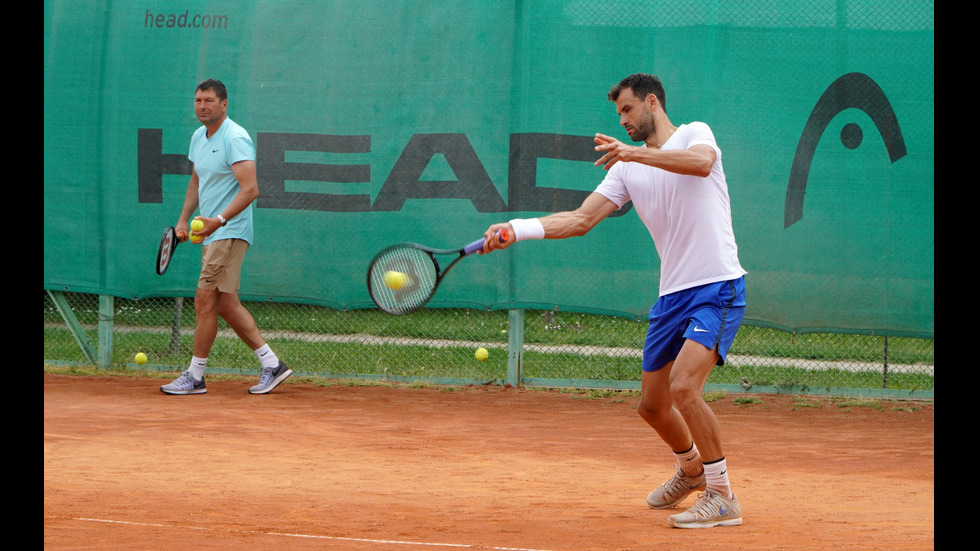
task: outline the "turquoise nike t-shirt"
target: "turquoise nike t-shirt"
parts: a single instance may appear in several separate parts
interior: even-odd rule
[[[241,188],[232,170],[232,165],[237,162],[256,159],[255,147],[247,131],[227,117],[215,134],[209,138],[206,135],[207,129],[203,126],[196,130],[191,139],[188,159],[193,163],[199,179],[199,210],[201,215],[207,217],[216,217],[228,206]],[[243,239],[251,245],[253,238],[252,204],[229,220],[226,226],[219,229],[205,239],[204,244],[223,239],[236,238]]]

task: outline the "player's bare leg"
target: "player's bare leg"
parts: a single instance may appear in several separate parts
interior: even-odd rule
[[[683,419],[705,461],[713,461],[724,457],[722,446],[720,426],[714,413],[703,398],[703,390],[708,377],[718,361],[717,352],[691,340],[686,340],[673,364],[669,374],[669,390],[671,400]]]
[[[207,392],[204,377],[208,355],[216,337],[218,325],[217,321],[219,292],[215,290],[208,290],[197,288],[195,295],[195,327],[193,351],[190,367],[171,383],[161,386],[161,391],[167,394],[185,395],[190,394],[203,394]]]
[[[659,370],[651,372],[643,372],[641,382],[641,399],[638,408],[638,413],[660,436],[676,455],[675,475],[653,490],[647,497],[647,503],[651,508],[660,509],[674,507],[690,494],[705,487],[705,478],[703,468],[689,429],[679,410],[673,406],[670,390],[670,380],[674,362],[669,362]]]
[[[702,456],[706,486],[705,491],[691,508],[684,512],[670,517],[667,523],[680,528],[698,528],[718,526],[736,526],[742,523],[739,504],[736,496],[731,491],[727,471],[727,465],[722,446],[720,426],[714,413],[703,399],[703,390],[708,377],[718,360],[717,352],[691,340],[686,340],[671,369],[669,384],[671,399],[683,418]]]
[[[266,344],[251,313],[241,304],[238,294],[221,292],[217,298],[216,313],[229,324],[239,338],[254,351]]]
[[[656,371],[644,371],[640,382],[641,388],[640,403],[637,410],[644,421],[654,429],[674,453],[677,462],[674,476],[653,490],[647,497],[647,505],[655,509],[666,509],[675,506],[691,493],[704,488],[704,470],[686,422],[678,409],[674,407],[670,392],[670,376],[674,362],[670,362]]]
[[[670,362],[660,369],[652,372],[643,372],[641,382],[641,398],[638,407],[638,413],[650,426],[654,428],[668,446],[675,450],[685,449],[690,446],[692,439],[691,434],[683,417],[680,412],[673,404],[670,388],[670,382],[672,367],[674,362]]]
[[[194,357],[207,358],[217,334],[218,324],[218,303],[219,291],[197,288],[195,295],[195,328],[193,350]]]
[[[249,394],[267,394],[292,374],[292,370],[275,355],[262,336],[253,316],[241,303],[237,293],[228,293],[222,292],[219,296],[216,308],[217,314],[230,325],[238,337],[254,351],[261,364],[259,382],[254,386],[250,387]]]

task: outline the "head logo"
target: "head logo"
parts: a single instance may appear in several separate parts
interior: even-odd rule
[[[821,136],[833,118],[846,109],[855,108],[864,111],[874,123],[884,142],[892,164],[906,155],[905,143],[895,114],[887,98],[879,86],[869,76],[859,73],[850,73],[842,76],[832,83],[821,96],[807,121],[798,144],[791,171],[786,195],[784,213],[784,229],[801,219],[805,190],[813,157]],[[861,144],[864,135],[856,123],[848,123],[841,129],[841,143],[849,149],[854,149]]]

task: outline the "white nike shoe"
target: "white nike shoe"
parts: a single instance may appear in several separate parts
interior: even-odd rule
[[[673,515],[668,518],[668,524],[678,528],[707,528],[717,526],[736,526],[742,524],[740,507],[736,494],[729,500],[714,490],[706,489],[705,493],[699,494],[699,498],[692,507],[685,512]]]
[[[690,494],[698,490],[705,489],[706,485],[706,478],[703,472],[699,475],[692,477],[685,476],[677,465],[674,465],[676,474],[651,492],[646,499],[648,506],[655,509],[661,509],[673,507],[682,501]]]

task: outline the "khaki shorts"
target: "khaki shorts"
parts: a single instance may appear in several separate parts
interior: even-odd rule
[[[227,293],[237,293],[240,285],[242,267],[245,254],[249,247],[248,242],[240,239],[222,239],[204,246],[202,256],[202,266],[197,288],[208,290],[216,290]]]

